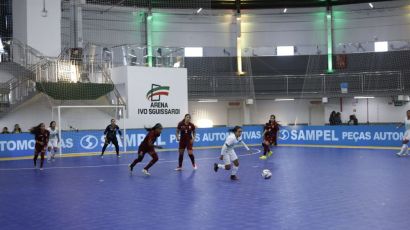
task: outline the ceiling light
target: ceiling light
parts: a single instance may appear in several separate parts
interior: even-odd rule
[[[354,99],[373,99],[376,97],[372,96],[355,96]]]
[[[283,13],[286,13],[287,12],[287,8],[284,8]]]
[[[374,6],[372,3],[371,3],[368,3],[370,8],[372,8],[373,10]]]
[[[201,12],[202,10],[202,8],[199,8],[197,11],[196,10],[197,14]]]

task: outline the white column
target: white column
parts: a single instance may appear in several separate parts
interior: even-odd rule
[[[61,1],[57,0],[13,0],[13,33],[15,38],[39,51],[41,53],[46,56],[56,57],[61,53]]]

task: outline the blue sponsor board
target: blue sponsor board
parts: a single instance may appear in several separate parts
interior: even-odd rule
[[[103,130],[95,130],[93,131],[63,131],[61,145],[63,154],[76,153],[100,152],[104,142],[104,137]],[[0,135],[0,157],[11,157],[32,155],[33,153],[35,141],[33,135],[25,133],[23,134],[10,134]],[[194,146],[197,147],[222,146],[228,133],[228,128],[224,127],[220,127],[216,128],[209,128],[197,129],[197,131]],[[120,149],[124,151],[124,144],[127,151],[137,151],[138,146],[143,140],[147,132],[142,129],[132,129],[126,130],[126,134],[123,139],[118,138]],[[165,148],[178,148],[178,143],[176,139],[176,132],[175,128],[165,128],[162,133],[162,134],[157,140],[157,145],[163,146]],[[243,137],[246,142],[250,144],[255,144],[260,143],[262,132],[262,126],[246,126],[243,133]],[[114,146],[110,145],[107,149],[107,151],[112,151]]]
[[[357,146],[366,146],[395,147],[400,146],[404,131],[404,129],[398,129],[393,125],[382,125],[378,126],[286,126],[281,128],[278,144],[311,145]],[[94,131],[63,131],[61,145],[63,154],[76,153],[100,152],[104,141],[103,130],[96,130]],[[33,155],[35,141],[32,134],[24,133],[22,134],[8,134],[0,135],[0,157],[12,157]],[[194,146],[199,147],[222,146],[227,134],[228,127],[219,127],[217,128],[211,128],[197,129],[197,133]],[[146,135],[146,131],[142,129],[132,129],[127,131],[126,136],[122,139],[118,138],[120,147],[123,151],[125,145],[128,151],[136,151],[139,145]],[[243,137],[247,144],[260,144],[262,137],[262,126],[245,126],[244,129]],[[177,148],[178,144],[174,128],[166,128],[156,143],[166,148]],[[107,151],[112,151],[114,147],[110,146]]]

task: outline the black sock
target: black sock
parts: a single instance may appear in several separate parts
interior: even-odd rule
[[[179,153],[178,164],[179,162],[178,166],[181,167],[182,167],[184,155],[184,153]]]
[[[195,165],[195,158],[193,154],[189,154],[189,156],[191,160],[192,165]]]
[[[101,156],[103,156],[106,149],[108,145],[109,144],[104,144],[104,147],[103,145]]]

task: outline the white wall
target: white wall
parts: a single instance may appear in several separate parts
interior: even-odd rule
[[[309,107],[312,106],[309,100],[299,100],[287,102],[277,102],[270,100],[260,100],[251,105],[245,105],[249,111],[250,119],[243,124],[262,124],[266,122],[271,114],[276,114],[277,120],[284,124],[304,124],[309,123]],[[44,96],[37,96],[22,107],[14,112],[0,119],[0,127],[7,126],[10,128],[17,122],[25,130],[41,122],[47,123],[51,121],[51,105],[49,99]],[[70,125],[78,129],[103,129],[112,117],[109,114],[97,109],[68,109],[62,111],[62,125],[63,129],[68,129]],[[410,108],[410,103],[397,107],[392,104],[391,98],[376,98],[374,99],[369,99],[369,122],[374,123],[381,123],[402,122],[405,116],[406,111]],[[194,123],[198,124],[199,120],[206,119],[212,120],[214,125],[226,125],[228,121],[228,108],[242,108],[243,103],[238,107],[229,106],[227,101],[222,101],[215,103],[201,103],[194,101],[189,101],[189,113],[192,115]],[[343,122],[347,122],[350,114],[355,114],[360,123],[366,123],[367,119],[367,99],[357,100],[352,98],[348,99],[344,98],[342,104],[342,111],[340,109],[340,103],[339,99],[330,99],[328,103],[324,105],[325,109],[323,124],[328,122],[328,117],[333,110],[342,112],[342,117]],[[149,124],[157,122],[157,120],[147,118],[142,122]],[[166,126],[174,126],[178,122],[173,122]],[[130,123],[127,128],[135,128]],[[181,115],[177,120],[182,119],[184,114]]]
[[[45,55],[55,57],[59,55],[61,51],[61,1],[49,0],[45,1],[47,13],[46,17],[42,17],[43,4],[43,0],[13,0],[13,29],[14,37],[44,54]]]

